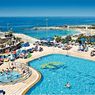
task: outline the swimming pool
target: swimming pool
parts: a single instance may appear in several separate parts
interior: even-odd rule
[[[34,60],[29,63],[29,65],[33,67],[42,73],[42,80],[36,85],[29,90],[26,94],[27,95],[31,95],[35,94],[39,95],[44,94],[49,94],[49,95],[53,94],[57,95],[58,94],[71,94],[69,95],[74,94],[95,94],[95,63],[94,61],[91,61],[79,58],[63,55],[57,54],[56,54],[52,54],[47,56],[42,57],[39,59]],[[44,64],[53,63],[55,62],[60,63],[58,66],[58,64],[52,68],[47,68],[43,69],[42,66]],[[65,85],[68,81],[71,85],[71,87],[70,89],[65,87]]]
[[[8,83],[13,82],[20,78],[21,76],[18,72],[14,71],[6,73],[5,72],[1,74],[0,75],[0,83]]]

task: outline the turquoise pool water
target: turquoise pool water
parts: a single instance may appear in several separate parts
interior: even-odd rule
[[[91,61],[79,58],[63,55],[57,54],[53,54],[51,55],[47,55],[49,56],[42,57],[39,59],[34,60],[29,63],[29,65],[33,67],[42,73],[42,80],[36,85],[27,92],[26,95],[33,95],[37,94],[35,95],[43,94],[48,95],[46,94],[52,95],[52,94],[56,95],[61,94],[61,95],[65,94],[69,94],[69,95],[73,94],[77,95],[76,94],[80,95],[78,94],[95,94],[95,62],[93,61]],[[50,69],[43,69],[41,68],[42,64],[45,64],[50,62],[54,62],[63,63],[54,67],[56,68]],[[68,81],[71,85],[71,88],[70,89],[65,87],[65,85]]]
[[[0,74],[0,83],[7,83],[12,82],[20,78],[21,76],[18,72],[14,71],[10,72],[6,73],[8,74],[4,73]]]

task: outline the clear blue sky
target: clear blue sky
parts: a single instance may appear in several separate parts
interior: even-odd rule
[[[0,0],[0,16],[95,16],[95,0]]]

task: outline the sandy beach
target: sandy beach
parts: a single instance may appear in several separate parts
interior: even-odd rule
[[[70,30],[77,31],[84,34],[89,34],[94,35],[95,33],[95,28],[94,30],[92,25],[71,25],[69,26],[55,26],[41,27],[34,27],[29,29],[32,30]],[[90,28],[92,29],[89,29]]]

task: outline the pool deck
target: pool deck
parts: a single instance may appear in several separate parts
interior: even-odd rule
[[[27,64],[28,62],[37,58],[50,54],[64,54],[72,56],[81,58],[95,61],[95,56],[93,57],[90,56],[91,49],[87,52],[77,51],[78,47],[79,46],[73,46],[73,48],[67,51],[68,50],[63,50],[60,48],[54,47],[40,46],[43,47],[44,50],[41,52],[35,52],[33,53],[31,58],[25,59],[19,59],[15,60],[15,62],[19,62]],[[37,71],[34,69],[30,67],[30,68],[32,71],[32,75],[26,80],[25,81],[14,84],[8,85],[0,85],[0,89],[3,89],[6,93],[6,95],[24,95],[29,89],[30,88],[40,80],[41,76],[41,74]],[[27,38],[28,40],[28,36],[26,36],[23,34],[25,36],[21,36]],[[31,37],[31,40],[29,36],[30,42],[33,41]],[[3,68],[4,68],[5,65],[2,65],[2,67],[0,69]],[[39,60],[41,60],[40,58]],[[20,37],[20,34],[19,35]]]
[[[43,47],[44,51],[40,52],[35,52],[33,53],[31,58],[27,59],[19,59],[15,61],[19,62],[23,62],[27,63],[27,62],[35,59],[49,54],[63,54],[76,57],[90,60],[95,61],[95,56],[93,57],[90,56],[90,53],[92,49],[91,48],[88,52],[78,51],[77,48],[78,50],[78,46],[72,46],[74,47],[69,50],[62,50],[61,48],[55,47],[50,47],[44,46],[40,46]],[[39,60],[40,60],[40,59],[39,58]]]
[[[15,84],[5,85],[0,85],[0,89],[4,90],[6,93],[6,95],[24,95],[29,89],[30,88],[36,84],[40,79],[41,78],[41,74],[34,69],[32,68],[29,69],[32,70],[32,74],[28,79],[21,82]]]

